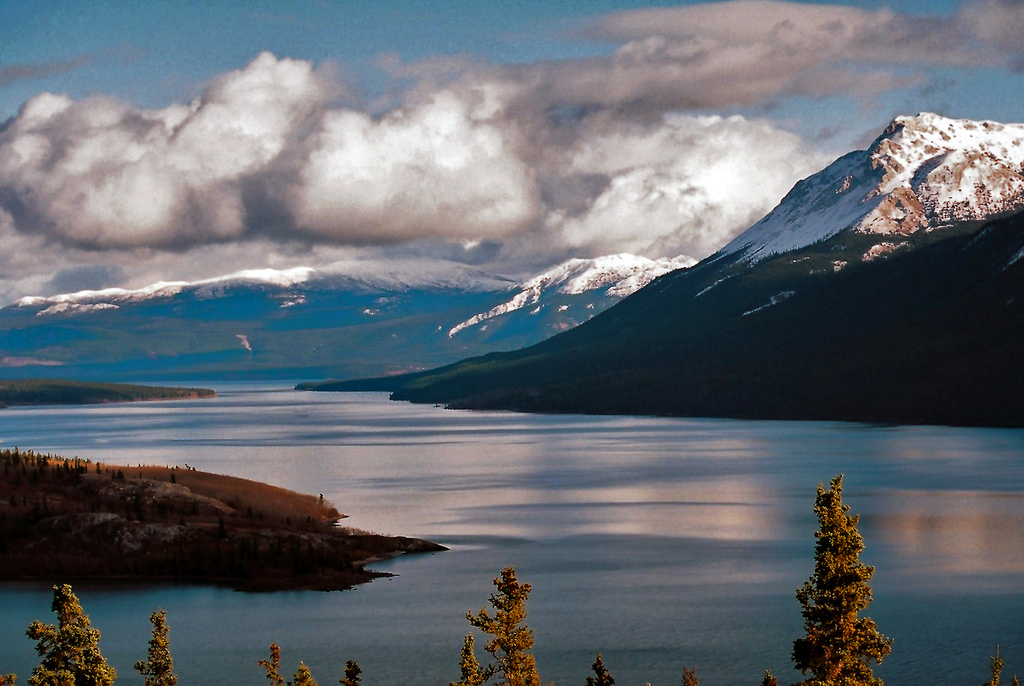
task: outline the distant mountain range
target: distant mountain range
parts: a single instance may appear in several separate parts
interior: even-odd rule
[[[383,379],[306,386],[342,390],[392,390],[394,398],[464,407],[553,412],[621,413],[1024,426],[1024,403],[1019,401],[1024,367],[1024,126],[920,116],[897,118],[867,150],[853,152],[795,186],[777,208],[714,255],[691,268],[668,273],[608,311],[568,331],[523,350],[474,358],[427,372]]]
[[[428,368],[492,350],[510,350],[529,345],[587,320],[664,273],[695,262],[687,258],[655,261],[627,254],[569,261],[522,283],[456,263],[439,261],[344,262],[319,270],[303,267],[286,270],[255,269],[197,282],[161,282],[136,290],[115,288],[42,297],[26,297],[0,311],[0,377],[65,376],[108,380],[165,379],[349,377],[388,374]]]

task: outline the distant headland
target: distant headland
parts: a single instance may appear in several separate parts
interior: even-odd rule
[[[211,398],[216,396],[215,390],[202,388],[187,388],[77,381],[61,379],[32,379],[28,380],[0,380],[0,408],[9,406],[32,405],[100,404],[105,403],[186,399]]]

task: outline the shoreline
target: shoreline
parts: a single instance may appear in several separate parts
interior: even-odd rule
[[[338,525],[345,516],[326,500],[252,480],[175,467],[116,465],[13,450],[0,450],[0,581],[155,580],[208,583],[248,591],[297,590],[344,590],[391,574],[367,569],[365,565],[407,554],[444,551],[446,547],[423,539],[369,533]]]

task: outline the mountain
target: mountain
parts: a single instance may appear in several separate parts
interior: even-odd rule
[[[411,371],[448,363],[469,355],[529,345],[586,320],[671,268],[693,263],[682,258],[657,261],[622,255],[592,260],[572,260],[522,284],[464,265],[443,261],[341,262],[320,270],[304,267],[283,270],[254,269],[196,282],[160,282],[135,290],[117,288],[26,298],[0,310],[0,367],[5,377],[65,376],[110,379],[350,377]],[[531,309],[496,311],[524,290],[530,291]]]
[[[1022,189],[1024,126],[946,119],[928,114],[896,119],[869,149],[848,154],[817,174],[799,183],[770,214],[715,254],[690,269],[669,273],[581,326],[522,350],[473,358],[428,372],[321,387],[340,390],[387,389],[395,398],[465,407],[537,411],[1024,426],[1024,405],[1018,401],[1024,363],[1019,351],[1024,334],[1024,200]]]
[[[911,117],[897,117],[867,151],[848,153],[821,172],[798,183],[777,208],[722,249],[723,254],[741,252],[745,259],[754,261],[823,241],[843,231],[894,238],[966,225],[1011,213],[1024,205],[1024,125],[950,119],[927,113]]]
[[[455,325],[448,333],[451,338],[472,327],[485,328],[495,323],[506,325],[513,321],[523,322],[525,318],[511,315],[525,310],[531,318],[542,314],[544,328],[553,332],[569,329],[590,318],[610,304],[637,291],[658,277],[675,270],[693,266],[697,260],[684,256],[654,260],[627,254],[618,254],[590,259],[572,258],[520,284],[511,299]],[[564,314],[580,302],[580,295],[587,295],[581,311],[578,305],[572,314]],[[596,303],[593,296],[599,296]]]

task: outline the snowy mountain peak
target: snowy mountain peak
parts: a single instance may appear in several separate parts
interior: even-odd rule
[[[623,298],[637,291],[659,276],[678,269],[694,265],[697,261],[687,256],[654,260],[639,256],[623,253],[588,259],[584,258],[573,258],[559,264],[519,285],[517,294],[510,300],[482,313],[473,316],[450,329],[448,336],[453,338],[458,332],[490,319],[536,304],[546,295],[553,293],[572,295],[603,289],[606,297]]]
[[[97,290],[87,290],[45,297],[31,296],[22,298],[14,304],[18,307],[26,307],[47,305],[46,309],[39,311],[39,315],[75,312],[86,312],[117,308],[119,303],[171,297],[189,289],[198,290],[241,284],[260,284],[286,288],[308,281],[317,270],[306,267],[297,267],[285,270],[263,269],[244,270],[221,276],[193,282],[182,281],[168,282],[162,281],[137,289],[112,288]]]
[[[753,261],[772,255],[801,248],[846,230],[883,235],[901,235],[1000,216],[1024,208],[1024,125],[953,119],[925,112],[914,116],[898,116],[867,150],[848,153],[820,172],[798,183],[772,212],[726,246],[723,255],[742,251],[744,258]]]
[[[15,307],[42,307],[38,315],[79,314],[117,308],[126,303],[173,297],[186,292],[201,298],[214,298],[223,295],[225,289],[240,286],[265,289],[336,289],[360,292],[403,292],[411,290],[457,290],[467,292],[504,291],[516,283],[508,278],[491,275],[469,266],[438,260],[396,260],[381,262],[363,260],[334,263],[319,270],[308,267],[298,267],[287,269],[250,269],[208,279],[193,281],[157,282],[138,289],[113,288],[81,291],[44,297],[32,296],[22,298],[15,303]],[[298,304],[302,300],[288,300],[283,307]]]

